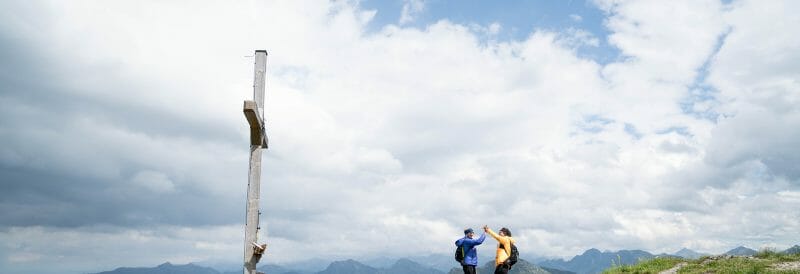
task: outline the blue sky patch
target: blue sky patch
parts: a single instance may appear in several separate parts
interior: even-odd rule
[[[531,1],[514,0],[501,2],[469,0],[462,1],[442,0],[436,0],[424,1],[424,5],[420,11],[412,14],[413,20],[401,23],[401,19],[405,2],[400,0],[387,1],[367,0],[360,2],[361,8],[377,11],[373,19],[368,26],[368,32],[376,32],[388,25],[397,25],[422,29],[441,20],[445,20],[467,26],[475,24],[487,27],[494,23],[500,23],[501,29],[492,39],[498,41],[523,41],[536,31],[546,31],[564,33],[577,29],[585,31],[598,38],[598,46],[579,46],[575,48],[580,57],[592,60],[601,64],[607,64],[619,59],[620,53],[618,49],[607,42],[607,38],[610,33],[604,24],[607,14],[589,1],[574,0],[562,1],[535,0]]]

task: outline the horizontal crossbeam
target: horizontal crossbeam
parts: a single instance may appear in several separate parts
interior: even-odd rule
[[[268,148],[268,139],[265,130],[265,125],[258,107],[255,101],[249,100],[245,100],[244,103],[243,111],[250,126],[250,135],[251,145],[259,145],[264,148]]]

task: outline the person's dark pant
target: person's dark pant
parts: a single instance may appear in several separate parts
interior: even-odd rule
[[[465,274],[476,274],[476,266],[468,265],[462,265],[462,266],[464,273]]]
[[[494,274],[507,274],[509,271],[509,267],[501,264],[502,265],[497,265],[495,270]]]

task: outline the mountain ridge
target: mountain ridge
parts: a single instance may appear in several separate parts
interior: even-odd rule
[[[576,274],[573,272],[565,271],[553,269],[546,269],[522,259],[520,259],[511,269],[508,273],[511,274]],[[482,267],[477,267],[477,273],[494,273],[495,268],[494,261],[485,263]],[[446,274],[462,274],[463,272],[462,268],[458,267],[454,267]]]
[[[380,257],[369,259],[370,263],[366,263],[359,260],[350,259],[327,262],[323,259],[314,259],[313,261],[279,265],[273,264],[259,265],[258,270],[273,274],[440,274],[451,273],[455,270],[460,271],[460,267],[452,267],[458,264],[449,256],[438,254],[406,257],[394,260],[387,257]],[[675,256],[690,259],[694,259],[708,255],[684,247],[673,254],[661,254],[655,255],[643,250],[600,251],[596,248],[590,248],[579,255],[573,256],[570,260],[558,259],[543,260],[535,263],[522,259],[516,268],[520,270],[510,273],[549,273],[560,274],[577,273],[581,274],[599,273],[613,265],[629,265],[634,264],[644,259]],[[168,261],[155,267],[120,267],[110,271],[97,272],[93,274],[237,274],[242,272],[228,269],[224,272],[219,269],[197,263],[190,263],[183,265],[174,265]],[[724,253],[724,255],[743,256],[752,256],[757,251],[743,246],[739,246]],[[480,273],[492,273],[494,269],[492,260],[486,252],[482,252],[481,261],[486,263],[478,269],[483,269]],[[779,253],[794,254],[800,253],[800,245],[795,245]]]
[[[743,246],[739,246],[724,253],[724,255],[743,256],[751,256],[755,255],[758,251]]]
[[[800,245],[795,245],[783,251],[783,253],[790,254],[800,254]]]
[[[547,267],[552,269],[569,271],[580,274],[588,274],[599,273],[615,264],[632,264],[644,259],[648,259],[656,256],[646,251],[638,250],[622,250],[614,252],[608,251],[602,252],[595,248],[587,249],[582,255],[577,255],[568,261],[561,259],[543,261],[539,263],[540,266]]]
[[[685,247],[680,250],[672,254],[672,255],[688,259],[696,259],[701,257],[710,255],[711,254],[700,253]]]
[[[120,267],[114,270],[95,273],[96,274],[221,274],[213,268],[200,266],[191,263],[183,265],[174,265],[169,262],[166,262],[155,267],[150,268],[144,267]]]

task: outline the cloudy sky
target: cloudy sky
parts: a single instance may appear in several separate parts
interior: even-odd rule
[[[623,0],[507,1],[499,5],[478,1],[413,0],[397,1],[11,1],[0,2],[0,269],[13,273],[86,273],[126,266],[153,266],[165,262],[241,261],[249,136],[241,102],[252,97],[253,50],[269,51],[265,110],[271,147],[264,153],[262,195],[262,236],[271,247],[264,262],[288,262],[309,256],[332,259],[451,253],[452,243],[464,227],[509,226],[525,254],[566,258],[588,249],[643,249],[653,252],[673,252],[683,247],[716,254],[737,246],[785,248],[800,243],[800,38],[795,33],[800,21],[800,1],[746,1],[627,1]]]

